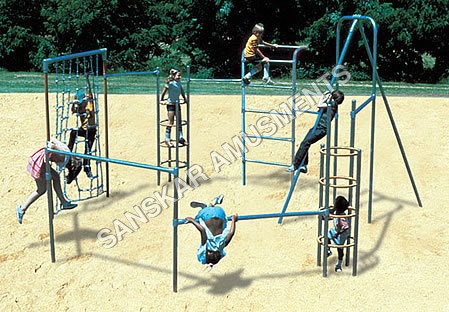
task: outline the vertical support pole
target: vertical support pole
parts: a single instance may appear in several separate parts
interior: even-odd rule
[[[320,144],[320,172],[319,178],[321,179],[324,175],[324,154],[322,153],[321,152],[324,148],[324,144]],[[320,237],[323,233],[323,224],[324,216],[320,215],[318,217],[318,233],[317,237]],[[323,203],[323,193],[324,189],[322,184],[320,182],[319,185],[319,209],[320,209],[324,208]],[[321,267],[321,245],[318,241],[317,246],[317,265]]]
[[[156,124],[157,144],[157,166],[161,166],[161,151],[160,147],[161,143],[160,130],[160,100],[160,82],[159,67],[157,68],[158,74],[156,80],[157,97],[156,102],[157,105],[156,110]],[[157,184],[159,187],[161,178],[161,173],[158,169],[157,174]]]
[[[339,118],[338,112],[337,111],[334,122],[334,139],[333,146],[336,147],[338,146],[338,142]],[[334,157],[333,166],[333,175],[336,176],[337,174],[337,162],[338,164],[337,158],[339,157]],[[333,192],[332,201],[333,202],[336,197],[337,192],[337,188],[333,188]],[[336,149],[335,148],[334,153],[338,153],[339,151],[340,150]],[[333,182],[335,184],[337,180],[334,177]]]
[[[242,82],[241,80],[242,96],[242,105],[241,109],[242,117],[241,121],[242,125],[242,129],[241,133],[242,137],[242,147],[243,145],[242,152],[242,185],[246,185],[246,127],[245,123],[246,103],[246,99],[245,101],[246,93],[246,87],[243,81],[243,80],[245,73],[245,64],[244,51],[242,51],[241,58],[241,76]]]
[[[325,207],[324,205],[325,216],[324,220],[325,220],[324,226],[323,241],[324,250],[323,255],[323,277],[327,277],[327,255],[328,243],[327,236],[329,224],[328,226],[329,217],[328,219],[329,211],[329,199],[330,177],[330,156],[331,134],[331,112],[330,114],[331,107],[331,103],[327,103],[327,126],[326,149],[326,157],[325,180]]]
[[[375,124],[376,102],[376,93],[377,63],[377,28],[375,24],[373,24],[373,41],[372,64],[372,95],[373,99],[372,101],[371,136],[370,154],[369,177],[369,187],[368,210],[368,223],[372,223],[372,202],[373,194],[374,172],[374,155],[375,133]],[[366,36],[363,39],[366,44],[367,44]]]
[[[353,270],[352,275],[355,276],[357,275],[358,248],[358,239],[359,217],[360,193],[361,185],[360,187],[361,181],[361,151],[362,150],[358,149],[357,158],[357,175],[356,179],[357,187],[356,185],[355,203],[355,207],[354,205],[355,210],[354,231],[354,240],[353,263]]]
[[[355,144],[355,136],[356,116],[356,112],[355,114],[356,106],[356,100],[352,100],[352,104],[350,116],[351,117],[350,126],[350,147],[353,148]],[[349,176],[351,177],[353,176],[354,168],[354,161],[353,157],[350,157],[349,170]],[[353,200],[352,201],[353,196],[353,189],[351,186],[349,189],[348,200],[352,206]],[[352,181],[350,181],[350,184],[352,184]]]
[[[187,123],[186,127],[187,135],[187,142],[189,142],[189,143],[186,147],[186,182],[189,186],[190,184],[190,176],[189,171],[190,165],[190,66],[187,66],[186,70],[187,80],[187,93],[186,98],[187,96],[187,100],[186,107],[187,105],[186,114],[186,119]]]
[[[103,57],[103,72],[104,94],[104,110],[105,118],[104,116],[105,122],[105,154],[106,158],[109,158],[109,135],[108,124],[109,126],[108,117],[108,94],[107,73],[107,61],[105,57]],[[106,174],[106,197],[109,197],[110,193],[109,169],[109,162],[106,162],[105,166]]]
[[[173,215],[173,267],[173,292],[177,292],[177,285],[178,265],[178,228],[177,224],[178,216],[178,182],[179,184],[178,178],[179,174],[178,172],[178,168],[175,168],[174,177],[174,185],[173,196],[174,200]]]
[[[53,221],[54,217],[53,202],[52,181],[51,168],[49,157],[49,153],[47,151],[47,146],[45,149],[45,165],[46,171],[45,176],[47,188],[48,211],[49,221],[49,231],[50,245],[50,249],[51,259],[52,263],[56,262],[55,249],[54,230]]]
[[[48,80],[48,72],[44,72],[44,80],[45,98],[45,102],[46,122],[46,135],[47,141],[50,141],[50,125],[49,106],[49,99]]]

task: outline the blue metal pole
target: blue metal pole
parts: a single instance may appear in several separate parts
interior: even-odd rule
[[[104,62],[107,58],[107,49],[105,48],[101,48],[103,49],[94,50],[78,53],[67,55],[57,57],[53,58],[48,58],[43,60],[43,67],[44,73],[48,72],[48,66],[53,63],[60,62],[73,59],[86,57],[101,54]]]
[[[325,183],[325,198],[324,205],[325,215],[324,222],[323,245],[324,249],[323,258],[323,277],[327,277],[327,255],[328,243],[327,239],[328,227],[329,193],[330,185],[330,156],[331,134],[331,101],[327,105],[327,127],[326,148]]]
[[[177,292],[177,285],[178,265],[178,230],[177,226],[174,226],[173,231],[173,292]],[[173,218],[174,220],[178,220],[178,194],[179,182],[178,178],[179,176],[177,168],[173,174],[174,176],[174,186],[173,195],[174,201]]]
[[[79,157],[80,158],[106,162],[117,164],[141,168],[153,170],[159,170],[171,174],[173,174],[179,169],[175,167],[173,168],[169,168],[140,163],[109,158],[100,157],[91,155],[77,153],[69,152],[47,148],[48,152],[64,155]]]
[[[242,133],[241,131],[242,139],[242,147],[243,145],[242,152],[242,185],[246,185],[246,137],[245,139],[246,133],[245,117],[246,109],[246,102],[245,98],[246,96],[245,85],[243,81],[243,80],[245,73],[245,64],[244,51],[242,51],[241,56],[241,77],[242,99],[242,108],[241,106],[242,118],[241,122],[242,124]]]
[[[293,180],[291,183],[290,189],[288,193],[286,201],[284,203],[283,210],[282,208],[281,215],[283,216],[288,206],[292,195],[294,190],[297,183],[298,178],[300,174],[300,170],[298,168],[295,173],[293,179]],[[278,222],[278,224],[282,223],[282,217],[279,217]]]
[[[156,102],[156,120],[157,148],[157,166],[161,166],[161,145],[160,147],[161,142],[161,138],[160,131],[161,131],[160,126],[160,96],[160,76],[158,73],[156,80],[157,97]],[[159,170],[157,173],[157,185],[160,185],[161,177],[161,173]],[[159,68],[156,69],[159,71]]]
[[[187,105],[186,112],[186,119],[187,123],[186,127],[187,135],[186,133],[187,138],[187,142],[191,143],[190,142],[190,106],[191,108],[190,99],[190,66],[187,66],[186,70],[187,88],[187,95],[186,93],[187,100],[186,107]],[[189,143],[186,147],[186,182],[189,186],[190,184],[190,177],[189,173],[190,165],[190,145]]]
[[[45,164],[46,172],[45,174],[47,190],[48,209],[49,223],[49,228],[50,248],[51,260],[53,263],[56,261],[55,250],[54,229],[53,222],[54,216],[53,201],[52,182],[51,167],[49,157],[48,149],[46,147],[45,152]]]
[[[321,211],[301,211],[297,212],[275,213],[260,214],[250,215],[239,215],[238,217],[238,221],[249,220],[263,219],[272,218],[295,217],[298,216],[307,216],[320,215],[325,214]],[[186,224],[187,221],[184,219],[175,219],[174,222],[174,226],[179,225]],[[229,222],[232,218],[232,216],[228,216],[227,219]]]

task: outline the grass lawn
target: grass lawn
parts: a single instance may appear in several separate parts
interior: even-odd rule
[[[44,92],[44,77],[43,73],[33,72],[10,72],[0,71],[0,93],[39,93]],[[135,75],[127,76],[108,77],[108,92],[114,94],[137,94],[154,93],[156,89],[156,77],[148,75]],[[410,96],[433,97],[445,97],[449,96],[449,84],[423,84],[419,83],[415,84],[408,83],[384,82],[383,84],[385,91],[388,96]],[[192,94],[241,94],[241,84],[238,79],[220,80],[221,79],[214,80],[192,79],[190,85],[190,90]],[[365,82],[351,81],[340,88],[348,95],[363,95],[370,94],[371,90],[371,82]],[[297,82],[297,93],[305,89],[313,91],[314,80],[302,80]],[[269,88],[269,94],[274,95],[278,94],[281,95],[289,94],[291,91],[287,89]],[[246,89],[253,94],[267,94],[268,88],[262,87]],[[276,79],[276,87],[281,86],[287,88],[291,85],[288,79]],[[49,86],[54,85],[52,74],[49,74]],[[165,76],[160,77],[161,84],[160,88],[163,87]],[[188,87],[184,76],[183,79],[183,85],[185,89]],[[103,84],[102,79],[100,79],[99,86],[101,91]],[[319,88],[324,90],[324,85]]]

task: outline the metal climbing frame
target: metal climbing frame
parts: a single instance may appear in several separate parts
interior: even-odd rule
[[[353,248],[353,267],[352,276],[357,275],[358,236],[359,221],[361,161],[361,150],[353,147],[340,147],[334,146],[330,147],[330,133],[328,133],[328,138],[326,148],[322,143],[320,151],[320,177],[319,182],[320,186],[319,203],[320,209],[324,212],[323,216],[318,216],[318,228],[317,265],[321,266],[321,259],[323,259],[323,276],[327,277],[327,252],[328,248],[345,248],[346,252],[345,265],[348,266],[350,257],[350,248]],[[351,233],[344,245],[329,244],[327,238],[327,234],[329,230],[329,217],[335,218],[339,218],[345,217],[349,219]],[[330,192],[332,188],[334,201],[336,197],[335,189],[347,190],[347,197],[350,204],[348,215],[340,215],[338,216],[329,214],[329,208],[334,205],[329,204],[331,195]],[[335,159],[346,157],[350,157],[349,166],[349,174],[346,176],[337,173],[336,169],[337,161],[334,161],[334,170],[333,175],[330,175],[331,156]],[[354,158],[356,161],[356,169],[354,173]],[[352,195],[355,188],[355,199]],[[323,254],[320,253],[323,249]]]
[[[291,65],[291,84],[287,85],[275,85],[253,84],[245,85],[243,82],[243,78],[245,74],[245,64],[244,51],[242,51],[241,60],[241,77],[242,81],[241,85],[242,93],[242,173],[242,184],[246,186],[246,163],[254,163],[270,165],[283,166],[288,167],[290,164],[251,159],[246,159],[246,148],[247,140],[254,139],[281,141],[290,142],[291,146],[291,158],[292,160],[295,152],[295,118],[297,110],[296,103],[297,81],[297,60],[300,52],[308,48],[307,46],[279,45],[277,49],[293,50],[292,58],[289,60],[270,60],[270,63],[277,64],[284,64]],[[291,137],[281,137],[267,136],[249,135],[246,131],[246,113],[273,115],[278,115],[283,116],[287,115],[291,120]],[[264,90],[283,89],[290,90],[290,98],[292,103],[291,112],[278,111],[274,110],[263,110],[247,109],[246,104],[247,88],[264,88]],[[258,47],[266,47],[261,45]]]
[[[106,69],[106,49],[101,49],[52,58],[44,59],[43,64],[46,112],[46,127],[47,141],[50,140],[51,125],[50,106],[54,106],[55,112],[55,137],[62,142],[67,143],[67,136],[71,134],[76,136],[72,138],[73,147],[73,151],[76,152],[78,143],[83,143],[88,153],[101,156],[101,152],[99,118],[99,110],[100,76]],[[103,181],[103,172],[101,162],[95,162],[92,172],[93,176],[82,180],[74,179],[77,186],[77,198],[72,198],[71,201],[77,201],[84,200],[99,196],[109,189],[107,184],[105,189]],[[86,113],[75,112],[75,121],[70,117],[74,107],[74,97],[78,92],[82,92],[85,94],[91,94],[94,108],[95,120],[94,129],[89,130],[89,125],[86,129],[85,137],[81,140],[77,133],[81,127],[78,119],[82,117],[86,118]],[[91,149],[87,147],[87,141],[89,131],[95,131],[94,142]],[[67,185],[64,178],[64,193],[68,198],[67,191]],[[51,89],[49,83],[49,74],[52,78]],[[50,102],[50,94],[54,94],[55,96]],[[106,169],[106,180],[108,180],[108,172]]]
[[[161,119],[161,108],[162,104],[159,97],[160,91],[160,81],[159,76],[157,82],[157,113],[156,111],[157,119],[157,165],[163,167],[172,167],[173,162],[178,169],[185,168],[186,170],[186,183],[190,184],[190,177],[188,173],[190,160],[190,108],[190,67],[186,66],[186,87],[185,94],[187,99],[187,103],[179,103],[186,107],[185,111],[184,120],[181,120],[182,118],[179,105],[175,105],[175,144],[173,147],[169,147],[164,144],[165,140],[161,140],[161,131],[165,130],[165,127],[169,126],[168,119]],[[186,139],[189,144],[180,146],[179,142],[178,120],[181,127],[186,127]],[[167,151],[167,160],[161,160],[161,148],[166,149]],[[180,160],[180,150],[185,149],[185,160]],[[160,185],[161,177],[161,172],[157,171],[157,185]],[[175,158],[173,159],[172,149],[175,151]],[[168,177],[168,181],[171,182],[171,176],[169,173]]]
[[[378,32],[376,23],[371,17],[356,15],[352,16],[345,16],[340,19],[337,27],[336,46],[336,54],[337,68],[344,63],[344,59],[349,48],[349,45],[356,29],[358,29],[371,64],[372,70],[372,90],[369,98],[357,108],[354,106],[351,113],[351,117],[354,121],[354,125],[351,130],[351,146],[353,146],[355,141],[355,116],[365,107],[371,103],[371,114],[370,157],[369,180],[368,218],[370,224],[372,217],[373,180],[374,180],[374,152],[375,130],[375,120],[376,104],[377,86],[381,93],[400,151],[419,206],[422,207],[421,200],[407,158],[398,130],[395,123],[389,103],[384,90],[383,85],[377,70],[377,36]],[[340,47],[341,35],[341,30],[343,23],[348,21],[352,22],[342,50]],[[372,46],[370,47],[368,39],[365,33],[365,25],[371,25],[373,34],[372,41]],[[334,75],[331,82],[332,86],[335,82],[338,88],[338,75]]]

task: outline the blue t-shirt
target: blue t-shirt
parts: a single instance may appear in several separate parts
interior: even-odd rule
[[[200,245],[197,251],[197,257],[199,262],[206,265],[206,250],[215,251],[219,251],[223,258],[226,254],[224,249],[226,242],[227,235],[229,234],[229,228],[227,228],[227,219],[226,215],[224,211],[221,207],[217,206],[213,207],[209,206],[200,210],[194,220],[198,222],[202,225],[206,232],[207,238],[205,245]],[[212,234],[204,222],[212,218],[218,218],[223,220],[223,232],[215,236]]]
[[[171,103],[179,103],[179,98],[181,94],[182,86],[181,81],[173,81],[175,80],[171,81],[167,84],[165,86],[168,90],[168,101]]]

